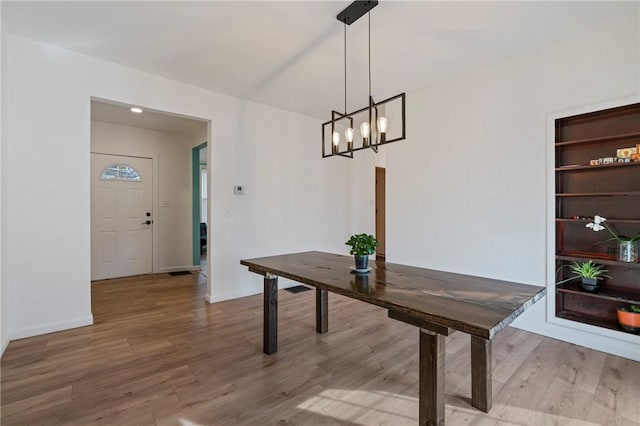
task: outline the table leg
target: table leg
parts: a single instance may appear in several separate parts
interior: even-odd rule
[[[445,424],[445,405],[444,384],[445,362],[445,336],[422,329],[420,329],[419,392],[419,426],[437,426]]]
[[[472,406],[473,406],[484,412],[489,412],[492,406],[492,349],[491,340],[471,335],[471,361],[472,383]]]
[[[316,287],[316,332],[322,334],[328,332],[328,292],[325,290]]]
[[[266,354],[274,354],[277,350],[277,310],[278,288],[278,277],[267,273],[264,277],[264,306],[263,329],[263,352]]]

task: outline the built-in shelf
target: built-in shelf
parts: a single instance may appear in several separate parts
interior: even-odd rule
[[[619,266],[636,269],[640,269],[640,263],[624,262],[618,261],[615,257],[611,256],[601,253],[575,253],[561,253],[556,256],[556,260],[569,261],[574,261],[595,260],[599,263],[606,265]]]
[[[624,163],[618,163],[602,165],[579,165],[561,166],[556,168],[555,171],[559,172],[576,171],[597,171],[610,169],[615,168],[620,168],[629,167],[640,166],[640,161],[634,161],[636,162]]]
[[[577,279],[575,281],[558,284],[557,287],[559,291],[569,293],[580,293],[581,296],[618,302],[623,303],[640,305],[640,294],[634,294],[626,292],[622,292],[603,288],[597,292],[588,292],[582,289]]]
[[[590,159],[615,157],[618,149],[628,148],[640,144],[640,102],[609,109],[561,118],[555,121],[556,142],[555,151],[556,224],[555,228],[556,250],[556,263],[555,313],[557,317],[595,326],[624,332],[618,324],[617,309],[621,306],[640,305],[640,263],[621,262],[617,260],[614,241],[604,247],[598,243],[593,233],[583,227],[594,219],[585,218],[602,212],[607,218],[607,223],[614,224],[627,235],[634,235],[640,231],[640,162],[587,165]],[[567,265],[588,260],[604,265],[610,275],[602,283],[601,290],[593,294],[583,290]],[[573,217],[583,217],[585,219],[569,219]]]
[[[628,332],[621,328],[618,322],[610,321],[603,321],[602,319],[590,317],[580,314],[576,314],[566,311],[557,311],[556,316],[560,318],[582,323],[618,331],[625,333],[632,334],[637,334]]]
[[[607,222],[610,223],[617,223],[640,224],[640,220],[638,219],[617,219],[607,218]],[[584,223],[593,222],[593,218],[585,219],[560,218],[555,218],[556,222],[574,222],[578,223],[579,222]]]
[[[612,141],[621,141],[625,140],[630,139],[640,138],[640,132],[635,132],[629,133],[615,135],[611,135],[602,137],[590,138],[575,140],[557,142],[555,145],[558,147],[563,146],[574,145],[587,144],[600,143]]]
[[[613,196],[622,197],[636,197],[640,196],[640,191],[625,191],[623,192],[586,192],[558,193],[555,195],[558,197],[615,197]]]

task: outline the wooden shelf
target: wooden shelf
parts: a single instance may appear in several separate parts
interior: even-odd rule
[[[582,193],[557,193],[555,197],[609,197],[618,196],[635,197],[640,196],[640,192],[636,191],[625,191],[623,192],[604,192]]]
[[[636,269],[640,269],[640,263],[624,262],[617,261],[615,257],[600,253],[561,253],[556,256],[556,260],[569,261],[597,260],[597,262],[605,265],[618,266],[626,267]]]
[[[635,162],[625,163],[621,163],[602,165],[587,165],[565,166],[561,166],[554,169],[558,172],[579,171],[599,171],[609,169],[618,169],[628,167],[640,166],[640,160]]]
[[[621,223],[636,224],[640,224],[640,219],[613,219],[607,218],[607,222],[610,223]],[[559,218],[555,218],[556,222],[574,222],[578,223],[579,222],[584,223],[593,222],[593,219],[581,219]]]
[[[640,132],[635,132],[631,133],[628,133],[616,135],[612,135],[603,137],[591,138],[576,140],[558,142],[554,145],[557,147],[573,145],[589,144],[594,143],[601,143],[610,141],[632,139],[640,137]]]
[[[630,333],[620,327],[619,323],[615,322],[604,321],[599,319],[587,317],[580,314],[573,314],[567,311],[561,311],[556,313],[556,317],[573,321],[591,325],[599,327],[618,331],[629,334],[637,334],[635,333]]]
[[[588,292],[582,289],[577,279],[575,282],[568,282],[556,285],[560,292],[573,293],[580,293],[581,296],[613,301],[617,302],[640,305],[640,294],[634,294],[615,291],[608,290],[603,288],[595,293]]]

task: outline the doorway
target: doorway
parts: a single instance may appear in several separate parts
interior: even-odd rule
[[[376,240],[379,242],[376,250],[376,259],[385,260],[386,256],[386,169],[382,167],[376,167],[375,172],[375,207],[376,211],[375,216],[375,224]]]
[[[207,276],[207,245],[208,235],[207,210],[208,206],[207,191],[208,174],[207,157],[207,143],[205,142],[192,149],[192,203],[193,253],[193,266],[199,266],[203,275]]]
[[[153,182],[152,159],[146,158],[91,153],[91,264],[91,280],[97,280],[152,273],[152,243],[153,239],[152,194]]]

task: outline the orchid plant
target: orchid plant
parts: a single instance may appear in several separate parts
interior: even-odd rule
[[[606,241],[615,240],[622,242],[629,241],[634,242],[640,240],[640,233],[639,233],[632,237],[628,237],[618,234],[613,227],[606,223],[607,219],[601,216],[595,215],[593,221],[587,224],[586,223],[586,227],[591,229],[596,232],[601,231],[606,229],[613,237]]]

